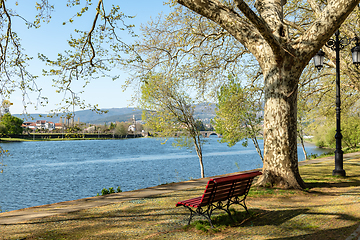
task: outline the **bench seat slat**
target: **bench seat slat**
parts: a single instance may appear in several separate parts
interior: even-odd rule
[[[248,190],[252,181],[248,181],[245,183],[240,183],[242,184],[235,183],[234,187],[232,184],[227,186],[225,188],[218,186],[217,187],[215,196],[214,198],[212,192],[205,192],[203,196],[202,202],[208,202],[209,200],[214,201],[222,201],[227,199],[230,197],[239,196],[245,194]]]
[[[183,201],[178,202],[176,205],[176,207],[181,205],[195,207],[195,208],[199,207],[201,202],[202,196],[198,197],[195,198],[191,199],[190,199]]]
[[[233,189],[237,191],[238,190],[246,189],[248,186],[250,182],[251,181],[248,181],[244,183],[237,183],[231,184],[224,186],[217,186],[217,193],[228,192]],[[211,194],[211,192],[205,192],[204,195],[206,196]]]

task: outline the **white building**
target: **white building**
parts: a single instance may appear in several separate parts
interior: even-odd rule
[[[133,124],[128,127],[128,132],[135,132],[136,128],[137,127]]]
[[[50,131],[55,129],[55,123],[46,121],[47,120],[37,120],[36,123],[36,127],[40,129],[46,129],[50,130]]]

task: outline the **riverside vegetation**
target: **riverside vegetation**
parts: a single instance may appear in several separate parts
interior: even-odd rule
[[[108,188],[110,189],[103,188],[101,192],[101,194],[102,196],[115,193],[115,191],[113,187]],[[118,186],[116,192],[117,193],[123,192],[122,191],[120,187],[121,186]],[[97,195],[98,196],[100,196],[98,192]]]

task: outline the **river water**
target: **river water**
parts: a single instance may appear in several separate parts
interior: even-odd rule
[[[136,139],[116,140],[60,141],[36,142],[21,142],[5,143],[1,145],[4,149],[8,149],[11,155],[3,158],[4,172],[0,174],[0,210],[9,211],[34,206],[95,196],[104,188],[121,186],[122,191],[127,191],[144,188],[161,184],[200,178],[200,167],[196,152],[185,148],[179,149],[171,146],[172,138],[165,144],[161,144],[161,140],[150,138],[140,138]],[[206,176],[213,176],[263,167],[261,160],[250,140],[248,148],[238,144],[230,148],[225,144],[218,143],[218,137],[210,137],[203,147],[203,158]],[[309,153],[320,154],[325,151],[309,144],[305,146]],[[299,161],[304,160],[304,156],[300,146],[298,147]],[[263,141],[260,139],[260,146],[263,147]]]

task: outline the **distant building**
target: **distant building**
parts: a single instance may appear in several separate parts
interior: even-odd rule
[[[83,129],[87,132],[94,132],[96,128],[95,126],[91,126],[85,129]]]
[[[47,130],[51,131],[55,129],[55,123],[46,121],[47,120],[38,120],[35,122],[24,122],[22,125],[23,128],[28,128],[33,130],[40,129],[49,129]]]
[[[37,128],[36,123],[34,122],[24,122],[22,125],[23,128],[28,128],[34,130],[38,129]]]
[[[128,129],[129,132],[135,132],[136,128],[135,124],[133,124],[129,126]]]
[[[46,121],[47,120],[37,120],[36,123],[37,128],[42,129],[46,129],[50,130],[50,131],[55,129],[55,123]]]
[[[60,130],[64,128],[64,124],[62,123],[55,123],[55,129],[60,129]]]

